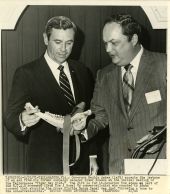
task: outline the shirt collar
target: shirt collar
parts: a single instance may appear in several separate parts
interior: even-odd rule
[[[47,49],[44,55],[44,57],[46,61],[50,68],[55,69],[56,69],[61,65],[59,64],[50,58],[47,52]],[[65,67],[63,68],[69,68],[67,67],[68,65],[66,61],[63,63],[61,64]]]
[[[141,48],[137,55],[136,55],[130,63],[135,69],[138,69],[141,57],[143,53],[143,47],[141,44]]]

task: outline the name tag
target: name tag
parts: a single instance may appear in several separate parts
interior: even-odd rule
[[[147,104],[149,104],[161,101],[161,97],[160,90],[156,90],[151,92],[145,93],[145,97],[146,97]]]

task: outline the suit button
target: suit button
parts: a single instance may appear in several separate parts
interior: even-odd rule
[[[131,152],[133,150],[130,148],[128,148],[128,151]]]
[[[133,129],[132,127],[128,127],[127,130],[129,131]]]

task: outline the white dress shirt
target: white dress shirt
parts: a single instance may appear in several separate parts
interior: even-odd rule
[[[134,86],[136,82],[136,79],[138,70],[141,57],[143,53],[143,48],[141,44],[141,48],[137,55],[136,55],[130,63],[133,67],[132,67],[131,71],[133,76],[134,82]],[[123,65],[122,67],[121,67],[122,77],[122,81],[123,79],[124,74],[126,71]]]
[[[58,84],[59,84],[59,80],[60,70],[59,71],[58,67],[61,66],[50,58],[47,52],[47,50],[44,55],[44,57],[50,69]],[[64,65],[64,70],[63,68],[65,75],[66,73],[67,78],[68,78],[71,89],[73,96],[73,97],[75,101],[75,97],[73,85],[70,72],[69,67],[67,62],[65,60],[65,62],[61,64],[63,67]]]

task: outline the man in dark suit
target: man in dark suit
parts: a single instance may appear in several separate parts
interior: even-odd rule
[[[47,49],[44,56],[28,64],[22,66],[16,70],[13,80],[12,88],[9,99],[6,115],[6,125],[9,131],[10,131],[17,136],[28,136],[27,173],[32,174],[63,174],[63,158],[62,154],[63,148],[63,134],[55,127],[40,119],[40,117],[35,114],[41,110],[41,112],[49,111],[51,113],[64,116],[71,113],[75,105],[83,101],[86,103],[86,110],[89,106],[93,90],[93,79],[88,69],[78,62],[71,60],[67,60],[71,53],[74,42],[75,34],[77,29],[75,25],[69,18],[62,16],[57,16],[52,18],[47,22],[43,36]],[[89,150],[95,146],[91,146],[92,142],[81,144],[80,160],[71,168],[72,174],[89,174],[89,155],[95,155],[95,149]],[[90,157],[90,167],[97,171],[96,157]],[[31,110],[23,108],[27,102],[31,102],[31,104],[37,108]],[[74,138],[70,137],[70,147],[74,142]]]
[[[137,144],[138,143],[144,141],[143,137],[150,133],[155,127],[161,127],[166,126],[166,92],[167,88],[166,83],[166,54],[151,52],[143,48],[144,47],[140,44],[141,26],[129,15],[114,15],[105,22],[103,30],[103,40],[105,45],[106,51],[112,59],[112,63],[101,70],[98,71],[96,81],[93,97],[91,104],[91,110],[95,115],[95,119],[89,121],[87,128],[88,138],[90,139],[102,129],[109,125],[110,136],[109,141],[109,174],[116,174],[123,173],[123,163],[125,158],[130,158]],[[159,153],[161,144],[157,143],[156,145],[157,149],[150,148],[144,155],[145,158],[155,158],[156,151]],[[165,158],[165,149],[163,149],[158,157]]]

